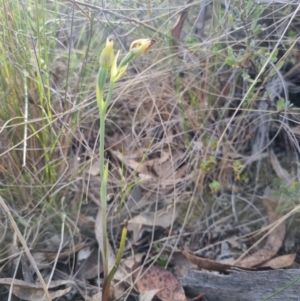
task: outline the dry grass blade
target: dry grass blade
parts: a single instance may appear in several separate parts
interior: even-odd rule
[[[13,216],[11,214],[9,209],[5,203],[2,197],[0,195],[0,204],[3,208],[7,215],[15,232],[23,247],[25,252],[37,275],[42,286],[44,293],[49,301],[53,300],[52,299],[49,293],[47,285],[44,280],[30,252],[25,240],[22,235],[17,225],[14,220]]]

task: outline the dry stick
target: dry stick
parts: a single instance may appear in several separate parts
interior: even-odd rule
[[[12,226],[24,249],[25,252],[37,275],[40,281],[43,288],[48,301],[52,301],[52,300],[49,294],[47,286],[30,252],[25,240],[24,239],[16,223],[15,222],[13,217],[9,209],[5,203],[2,197],[0,195],[0,204],[6,213],[10,220]]]

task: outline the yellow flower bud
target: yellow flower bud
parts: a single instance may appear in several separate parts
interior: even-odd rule
[[[153,39],[141,39],[133,41],[130,47],[130,52],[134,55],[141,55],[147,53],[149,49],[156,41]]]
[[[106,41],[106,45],[102,52],[100,56],[100,65],[101,67],[110,68],[113,62],[114,58],[114,53],[113,46],[114,48],[114,43],[113,39],[108,37]]]

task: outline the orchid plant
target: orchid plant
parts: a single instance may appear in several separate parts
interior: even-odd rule
[[[100,120],[100,133],[99,156],[101,183],[100,193],[101,201],[102,222],[103,242],[102,240],[101,251],[104,276],[104,280],[102,296],[102,301],[107,301],[111,281],[119,266],[124,249],[127,232],[127,227],[123,228],[119,249],[114,267],[109,272],[108,259],[108,245],[107,222],[107,192],[108,170],[108,162],[105,163],[104,151],[105,135],[105,122],[107,109],[111,101],[115,83],[126,73],[129,63],[137,56],[147,53],[149,49],[156,41],[152,39],[140,39],[132,42],[128,53],[121,61],[118,66],[118,59],[120,52],[119,50],[115,56],[114,51],[114,42],[112,38],[107,38],[105,47],[100,56],[100,68],[97,76],[96,91],[97,102]],[[104,91],[104,87],[106,82],[110,71],[110,77],[109,88],[106,98],[103,97]]]

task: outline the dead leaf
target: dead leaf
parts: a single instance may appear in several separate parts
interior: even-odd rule
[[[185,294],[180,282],[177,279],[172,273],[159,266],[152,266],[149,268],[144,268],[140,274],[139,271],[134,273],[134,277],[138,277],[137,282],[137,287],[140,293],[144,293],[153,290],[160,290],[156,293],[156,297],[163,301],[186,301]]]
[[[138,159],[139,158],[143,157],[143,153],[137,152],[126,155],[118,151],[112,151],[112,152],[120,161],[124,162],[124,164],[136,172],[139,173],[139,177],[144,180],[148,180],[153,178],[157,178],[158,176],[156,172],[153,168],[154,165],[158,165],[162,164],[168,160],[170,156],[167,152],[162,152],[160,157],[150,160],[145,159],[140,162]],[[149,152],[145,149],[145,153]]]
[[[268,261],[261,265],[259,266],[262,267],[270,267],[274,269],[279,269],[291,266],[293,263],[296,257],[296,253],[292,254],[290,254],[279,256]]]
[[[145,255],[145,253],[136,253],[138,254],[134,254],[134,256],[125,258],[126,259],[122,260],[123,266],[128,270],[132,271],[140,266],[140,262],[141,263],[143,258]]]
[[[133,231],[133,238],[134,242],[138,241],[142,227],[145,226],[151,227],[156,226],[161,227],[165,229],[169,227],[173,223],[175,218],[176,218],[177,214],[173,212],[173,207],[174,206],[170,205],[165,209],[161,210],[158,212],[148,212],[146,211],[134,217],[128,221],[128,229],[129,231]]]
[[[182,181],[182,177],[186,174],[187,166],[187,164],[182,164],[187,157],[185,153],[182,151],[178,149],[178,150],[172,152],[172,153],[168,158],[168,159],[163,162],[159,161],[153,161],[152,165],[151,166],[160,179],[162,179],[161,183],[162,187],[163,188],[172,187],[179,182]]]
[[[174,266],[173,270],[176,277],[184,277],[188,274],[189,270],[193,269],[197,269],[197,265],[196,265],[193,263],[185,256],[180,252],[174,252],[172,257],[171,262]]]
[[[233,265],[228,264],[220,263],[216,261],[205,258],[202,258],[191,254],[185,251],[182,251],[182,254],[191,262],[196,265],[199,269],[203,269],[213,271],[225,272],[226,271],[233,267]]]
[[[190,7],[191,6],[186,6],[181,13],[179,17],[171,31],[171,33],[173,48],[174,52],[178,53],[178,41],[180,38],[181,32],[185,21],[188,15],[188,14]],[[193,2],[193,0],[189,0],[187,4],[189,4]]]
[[[272,258],[276,255],[282,244],[284,239],[286,230],[284,221],[274,226],[273,229],[271,229],[266,241],[265,245],[259,250],[244,259],[239,259],[234,262],[234,264],[238,264],[239,266],[246,267],[256,267]],[[263,199],[263,203],[267,210],[268,219],[270,224],[276,223],[279,217],[275,211],[275,204],[272,200],[268,199]]]
[[[10,278],[0,279],[0,284],[4,285],[8,290],[12,287],[12,293],[17,297],[23,300],[36,301],[42,301],[45,296],[45,291],[40,283],[31,284],[21,280]],[[70,285],[68,288],[51,291],[49,290],[49,294],[52,299],[57,298],[63,296],[69,292],[72,288]],[[72,284],[73,282],[66,280],[59,280],[57,281],[51,281],[49,285],[48,284],[48,289],[52,289],[56,288],[63,285]]]
[[[41,264],[49,262],[55,260],[57,257],[57,252],[55,251],[51,251],[44,249],[46,250],[40,249],[42,250],[32,250],[33,256],[36,261]],[[58,259],[60,260],[64,260],[75,254],[81,249],[83,248],[95,244],[92,242],[85,242],[83,243],[79,243],[67,249],[62,250],[59,254]]]
[[[100,174],[100,167],[99,162],[100,161],[96,160],[95,161],[88,165],[84,170],[85,173],[92,176],[96,176]]]
[[[91,301],[97,301],[102,300],[102,292],[100,292],[96,293],[96,294],[92,296]]]
[[[211,271],[225,272],[234,267],[245,270],[254,270],[251,268],[245,267],[237,265],[223,263],[209,259],[196,256],[185,251],[181,251],[182,254],[192,263],[196,265],[199,269],[203,269]]]
[[[88,301],[98,301],[102,300],[102,288],[99,289],[101,290],[95,293],[95,287],[93,286],[85,285],[85,287],[81,287],[78,285],[77,287],[78,291],[83,298],[83,300]],[[113,300],[113,295],[112,298]]]
[[[94,247],[94,248],[91,247],[87,247],[82,249],[78,252],[77,257],[76,272],[78,276],[83,278],[84,279],[91,279],[95,278],[99,274],[99,270],[97,262],[98,262],[98,249]],[[100,271],[102,271],[101,269],[100,267]]]
[[[160,151],[154,159],[147,159],[146,154],[150,151],[147,149],[139,149],[139,151],[133,152],[129,154],[125,154],[118,151],[112,151],[113,154],[129,168],[133,170],[138,175],[141,180],[155,180],[160,179],[160,184],[164,189],[168,187],[173,188],[177,183],[181,181],[181,178],[186,174],[187,164],[183,164],[187,157],[183,151],[179,149],[175,149],[171,152],[168,150],[164,150]]]
[[[140,293],[139,297],[139,301],[151,301],[154,297],[160,290],[161,289],[154,289],[152,290],[146,291],[142,293]]]

